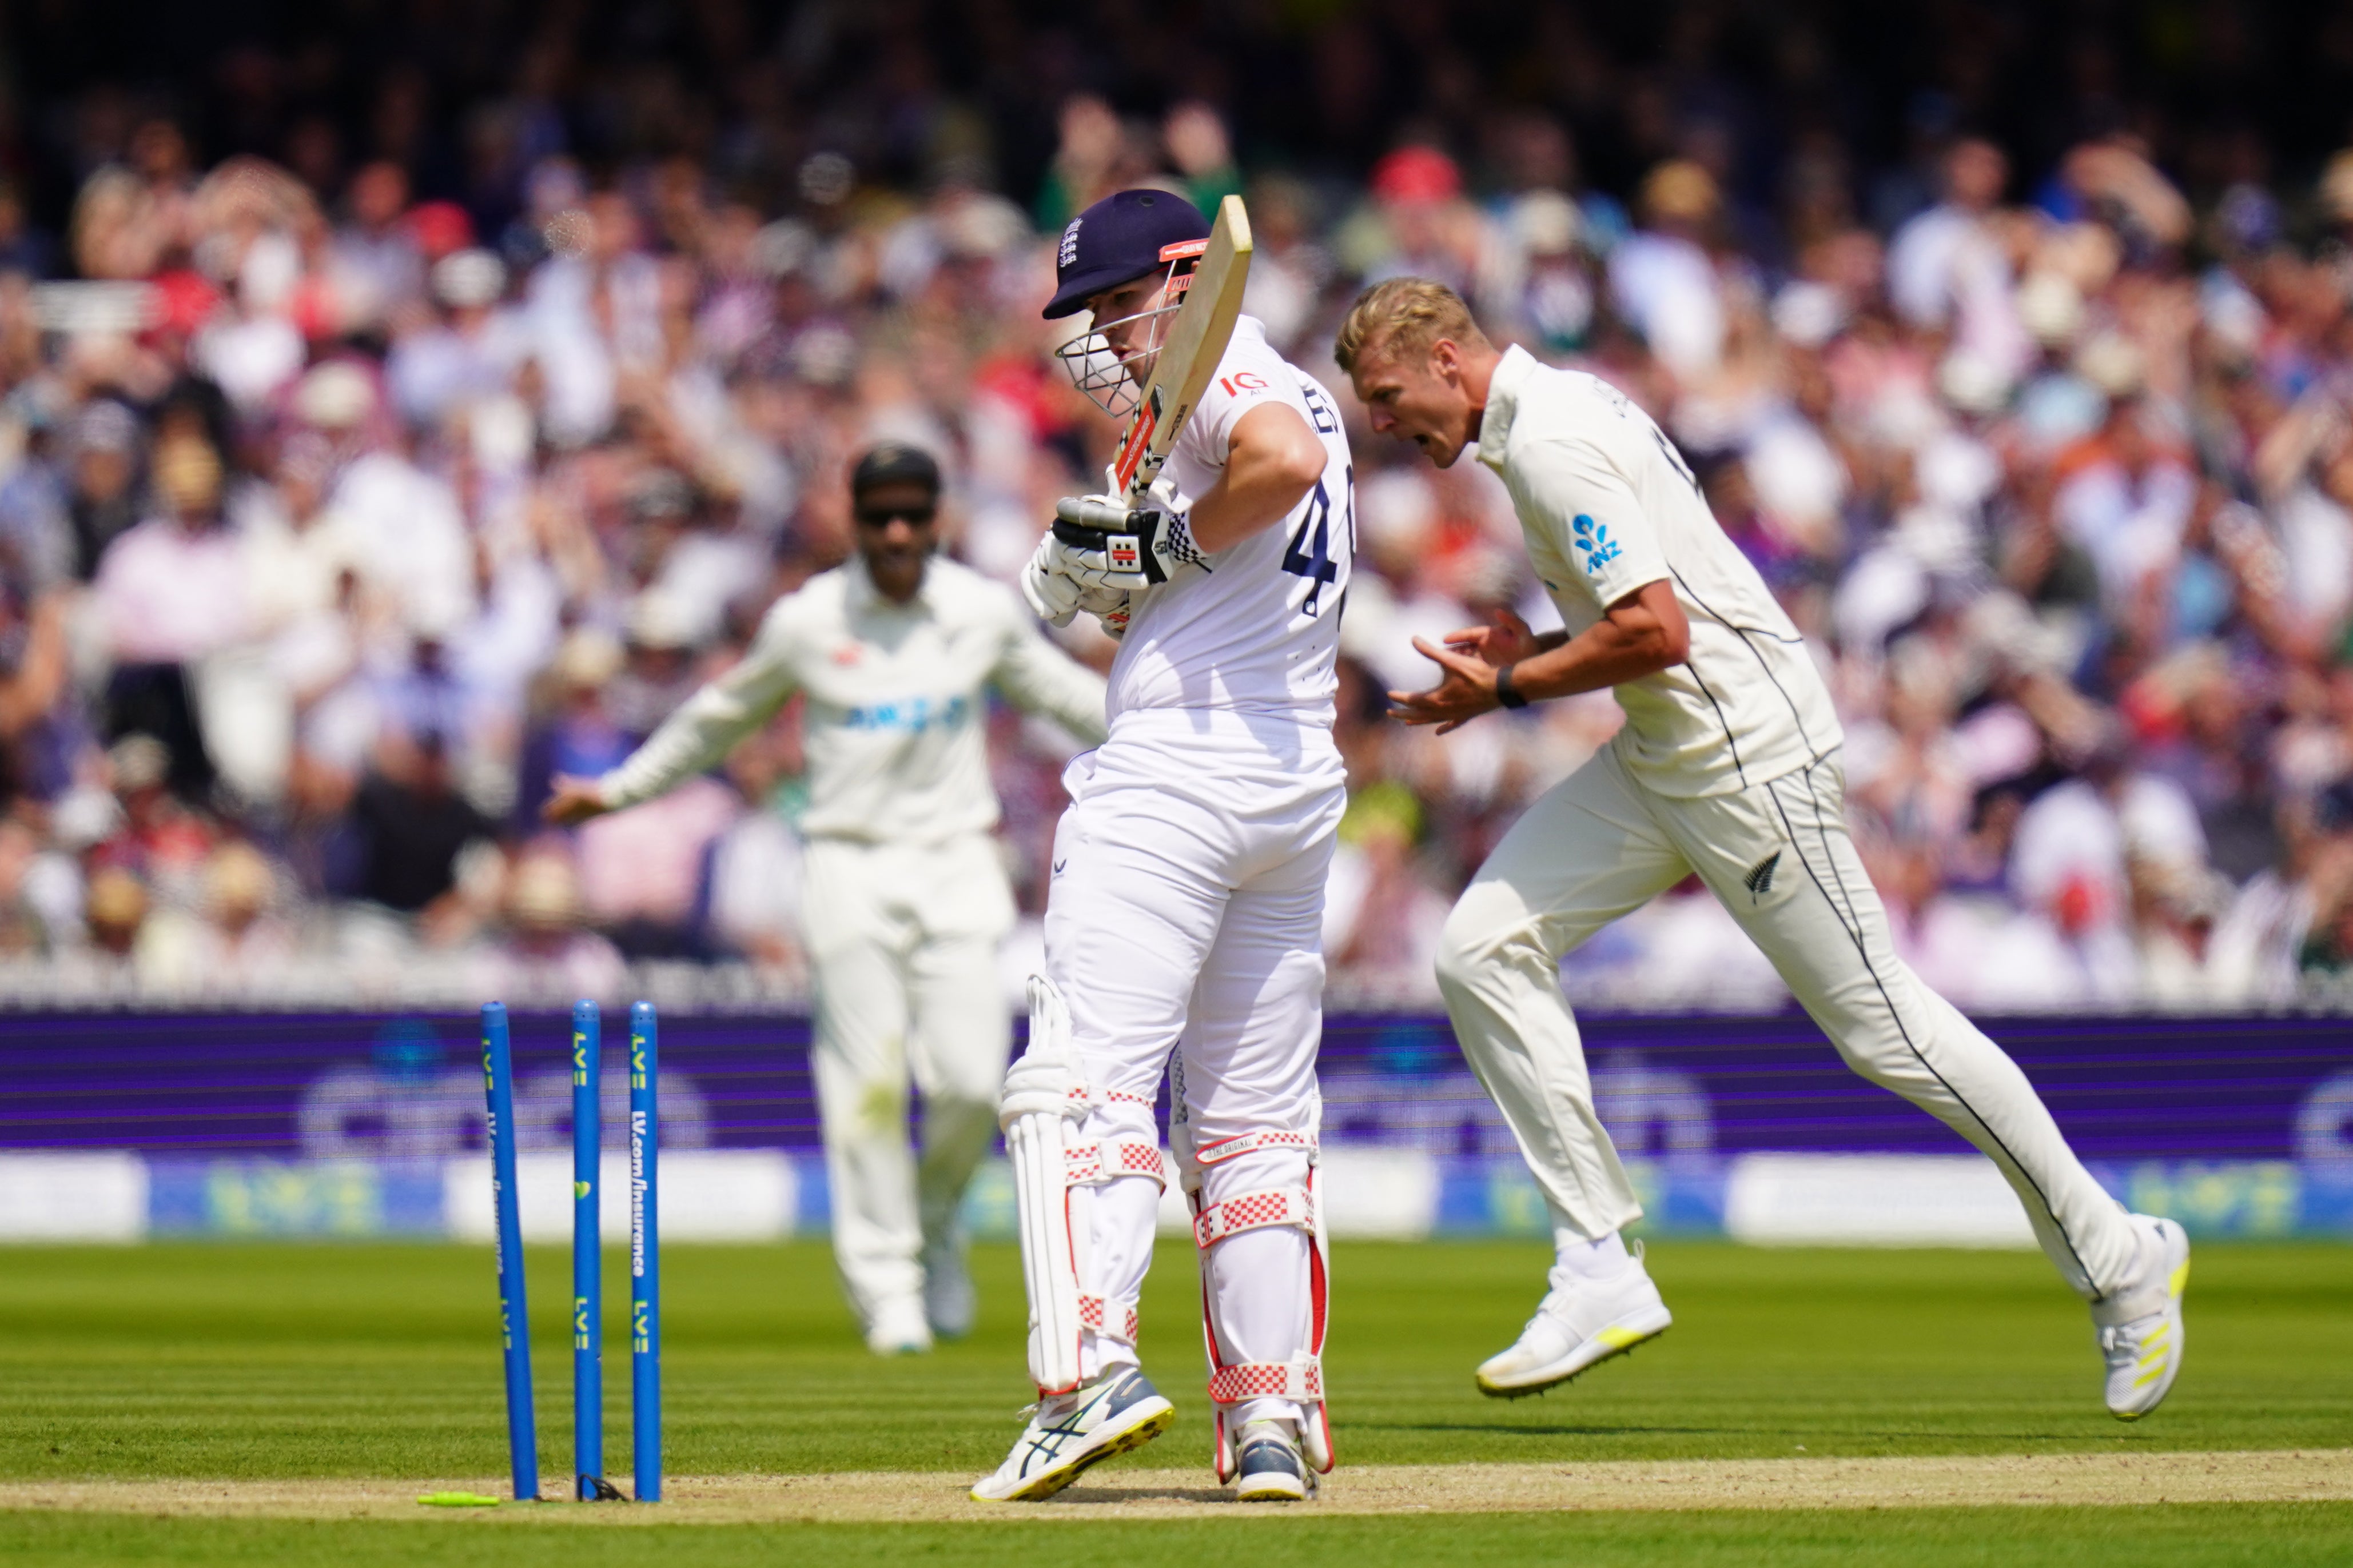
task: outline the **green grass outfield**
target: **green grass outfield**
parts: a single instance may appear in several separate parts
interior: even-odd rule
[[[1337,1249],[1328,1373],[1343,1465],[2353,1447],[2353,1247],[2206,1245],[2197,1252],[2186,1372],[2160,1414],[2129,1427],[2104,1415],[2086,1314],[2035,1256],[2010,1253],[1768,1251],[1664,1241],[1651,1255],[1678,1323],[1662,1342],[1546,1397],[1504,1405],[1475,1394],[1471,1367],[1512,1337],[1539,1292],[1546,1251],[1536,1244],[1344,1245]],[[0,1480],[492,1476],[506,1465],[489,1252],[451,1246],[221,1245],[0,1249]],[[1003,1455],[1027,1398],[1017,1259],[1008,1247],[979,1251],[985,1314],[974,1340],[923,1358],[880,1363],[858,1348],[821,1246],[666,1248],[668,1470],[675,1475],[903,1469],[986,1471]],[[1091,1523],[1096,1552],[1193,1563],[1225,1540],[1268,1562],[1548,1558],[1651,1563],[1856,1561],[1901,1554],[1906,1562],[2353,1562],[2353,1506],[2215,1505],[1778,1513],[1504,1514]],[[478,1528],[478,1515],[387,1522],[17,1513],[0,1519],[0,1560],[379,1560],[589,1563],[691,1549],[701,1566],[767,1558],[797,1533],[833,1562],[937,1553],[1008,1562],[1044,1525],[679,1525],[651,1533]],[[1145,1301],[1146,1365],[1181,1408],[1177,1429],[1147,1451],[1156,1466],[1205,1465],[1208,1436],[1190,1247],[1164,1248]],[[529,1259],[543,1472],[551,1496],[561,1489],[570,1447],[567,1256],[552,1247]],[[617,1252],[607,1266],[607,1455],[627,1468],[626,1281]]]

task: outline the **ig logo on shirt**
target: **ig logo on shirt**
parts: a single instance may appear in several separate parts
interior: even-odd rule
[[[1578,514],[1573,520],[1574,543],[1582,555],[1584,567],[1589,575],[1597,574],[1601,567],[1620,555],[1620,544],[1610,538],[1605,524],[1597,523],[1589,515]]]

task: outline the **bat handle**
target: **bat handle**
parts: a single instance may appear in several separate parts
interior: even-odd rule
[[[1064,497],[1057,501],[1057,516],[1060,521],[1081,527],[1108,531],[1120,531],[1127,529],[1130,509],[1124,501],[1108,502],[1097,498]]]

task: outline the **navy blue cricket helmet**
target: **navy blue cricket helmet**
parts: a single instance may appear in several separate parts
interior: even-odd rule
[[[1184,197],[1164,190],[1136,189],[1119,192],[1092,205],[1071,221],[1063,232],[1058,253],[1058,289],[1043,313],[1045,320],[1058,320],[1079,312],[1092,295],[1161,269],[1171,258],[1162,254],[1169,246],[1207,239],[1211,224]]]

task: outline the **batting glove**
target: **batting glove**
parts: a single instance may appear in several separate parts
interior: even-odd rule
[[[1186,502],[1172,490],[1156,485],[1141,507],[1131,508],[1124,499],[1103,494],[1059,500],[1053,535],[1072,550],[1093,580],[1133,592],[1167,582],[1188,568],[1210,570],[1205,553],[1197,547],[1190,531]]]
[[[1020,574],[1019,586],[1026,602],[1041,619],[1057,627],[1068,626],[1081,608],[1089,585],[1062,569],[1071,552],[1049,531]]]
[[[1115,639],[1124,636],[1131,613],[1131,595],[1125,590],[1105,587],[1088,587],[1082,589],[1078,606],[1081,612],[1093,616],[1106,635]]]

